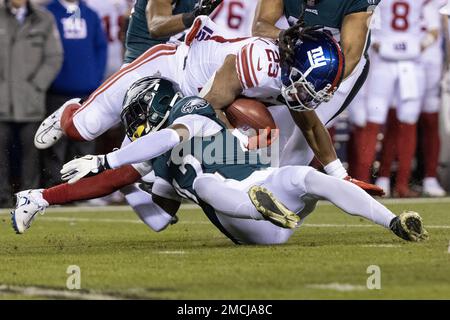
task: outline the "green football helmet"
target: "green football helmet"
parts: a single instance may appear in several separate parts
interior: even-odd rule
[[[168,80],[158,77],[152,76],[143,78],[133,83],[126,93],[123,103],[123,109],[121,113],[121,120],[125,128],[127,136],[133,141],[153,131],[157,131],[164,126],[168,118],[170,111],[176,102],[183,97],[174,84]]]

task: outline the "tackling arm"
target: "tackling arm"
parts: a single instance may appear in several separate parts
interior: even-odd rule
[[[200,15],[210,15],[223,0],[200,0],[195,9],[191,12],[176,15],[172,15],[172,0],[149,0],[146,9],[147,23],[150,35],[156,38],[163,38],[172,36],[183,31],[191,26],[195,18]]]
[[[172,0],[149,0],[147,5],[146,12],[148,29],[151,37],[160,38],[169,37],[176,34],[181,32],[187,28],[183,22],[182,14],[172,15]]]
[[[175,120],[174,124],[167,128],[159,131],[150,133],[136,140],[122,148],[106,155],[88,155],[78,159],[73,160],[65,164],[61,170],[62,180],[69,181],[69,183],[74,183],[88,175],[96,175],[108,169],[115,169],[126,165],[142,163],[148,161],[164,154],[169,151],[182,142],[203,134],[209,130],[214,130],[209,125],[209,121],[201,121],[204,117],[193,115],[186,115]]]
[[[325,166],[338,159],[328,131],[318,117],[315,111],[301,112],[291,111],[291,114],[295,122],[302,132],[309,145],[320,162]],[[344,177],[346,176],[346,172],[344,168],[345,173]]]
[[[280,18],[283,14],[283,0],[259,0],[254,20],[252,32],[253,36],[266,37],[266,38],[277,39],[281,31],[282,30],[275,26],[276,23]]]
[[[242,87],[238,77],[238,74],[236,68],[236,55],[228,55],[226,58],[222,66],[215,74],[210,87],[206,89],[202,97],[207,101],[217,110],[223,109],[233,103],[242,91]]]
[[[372,12],[359,12],[345,16],[343,22],[341,30],[341,45],[345,59],[344,79],[351,75],[361,58],[366,45],[370,22]]]

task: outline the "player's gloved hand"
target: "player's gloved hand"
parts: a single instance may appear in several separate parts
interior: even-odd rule
[[[203,0],[199,1],[194,10],[194,13],[195,17],[202,15],[206,15],[208,16],[221,4],[223,0]]]
[[[373,184],[367,183],[353,178],[349,176],[348,176],[343,179],[356,185],[364,190],[369,194],[373,196],[380,196],[380,197],[385,195],[385,193],[383,189]]]
[[[192,25],[196,17],[203,15],[209,16],[222,2],[224,0],[200,0],[197,4],[192,12],[184,13],[182,16],[182,21],[186,28],[190,28]]]
[[[68,181],[69,184],[72,184],[84,177],[98,174],[106,170],[111,168],[108,163],[106,155],[87,155],[83,157],[75,159],[65,164],[60,172],[62,176],[62,181]]]
[[[314,34],[312,33],[324,27],[319,25],[313,26],[307,26],[302,18],[298,22],[289,28],[280,32],[278,42],[279,40],[279,45],[281,61],[282,64],[292,65],[294,57],[294,48],[297,40],[305,41],[306,40],[315,40]]]

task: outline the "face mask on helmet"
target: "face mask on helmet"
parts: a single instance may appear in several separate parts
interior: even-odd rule
[[[121,120],[125,127],[127,136],[133,141],[153,131],[156,131],[164,127],[168,118],[170,111],[174,105],[182,96],[180,92],[176,91],[173,84],[167,80],[155,77],[146,77],[135,82],[128,90],[123,103],[124,106],[121,115]]]
[[[282,65],[282,88],[281,93],[286,103],[290,109],[297,111],[310,111],[315,109],[323,102],[328,102],[341,82],[344,68],[344,57],[338,43],[329,35],[324,32],[315,32],[314,36],[317,40],[305,40],[304,42],[298,41],[294,48],[294,61],[293,65]]]

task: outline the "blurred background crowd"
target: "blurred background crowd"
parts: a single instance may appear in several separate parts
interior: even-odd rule
[[[60,182],[59,171],[63,164],[77,155],[107,152],[120,145],[123,137],[123,128],[114,128],[95,142],[75,142],[67,140],[48,150],[38,152],[33,143],[34,135],[41,121],[68,100],[76,97],[85,98],[122,65],[128,20],[134,4],[134,0],[0,0],[0,178],[0,207],[11,207],[13,191],[50,186]],[[449,66],[448,17],[435,12],[420,14],[422,35],[410,35],[424,37],[430,46],[421,49],[419,60],[399,57],[387,57],[389,53],[383,52],[381,44],[389,40],[376,14],[373,20],[372,45],[368,52],[371,58],[371,69],[366,83],[348,110],[341,115],[337,124],[330,129],[340,158],[347,163],[350,174],[359,179],[375,182],[386,190],[390,196],[408,197],[415,196],[445,196],[450,189],[450,121],[449,102],[442,101],[442,81]],[[254,16],[257,0],[224,0],[224,5],[218,8],[228,19],[218,19],[232,29],[242,21],[242,15]],[[395,28],[409,28],[405,15],[410,9],[400,3],[394,14]],[[119,195],[95,200],[91,204],[103,204],[121,202]],[[437,0],[437,9],[448,1]],[[251,35],[250,27],[239,36]],[[394,63],[397,59],[403,61],[400,65]]]

